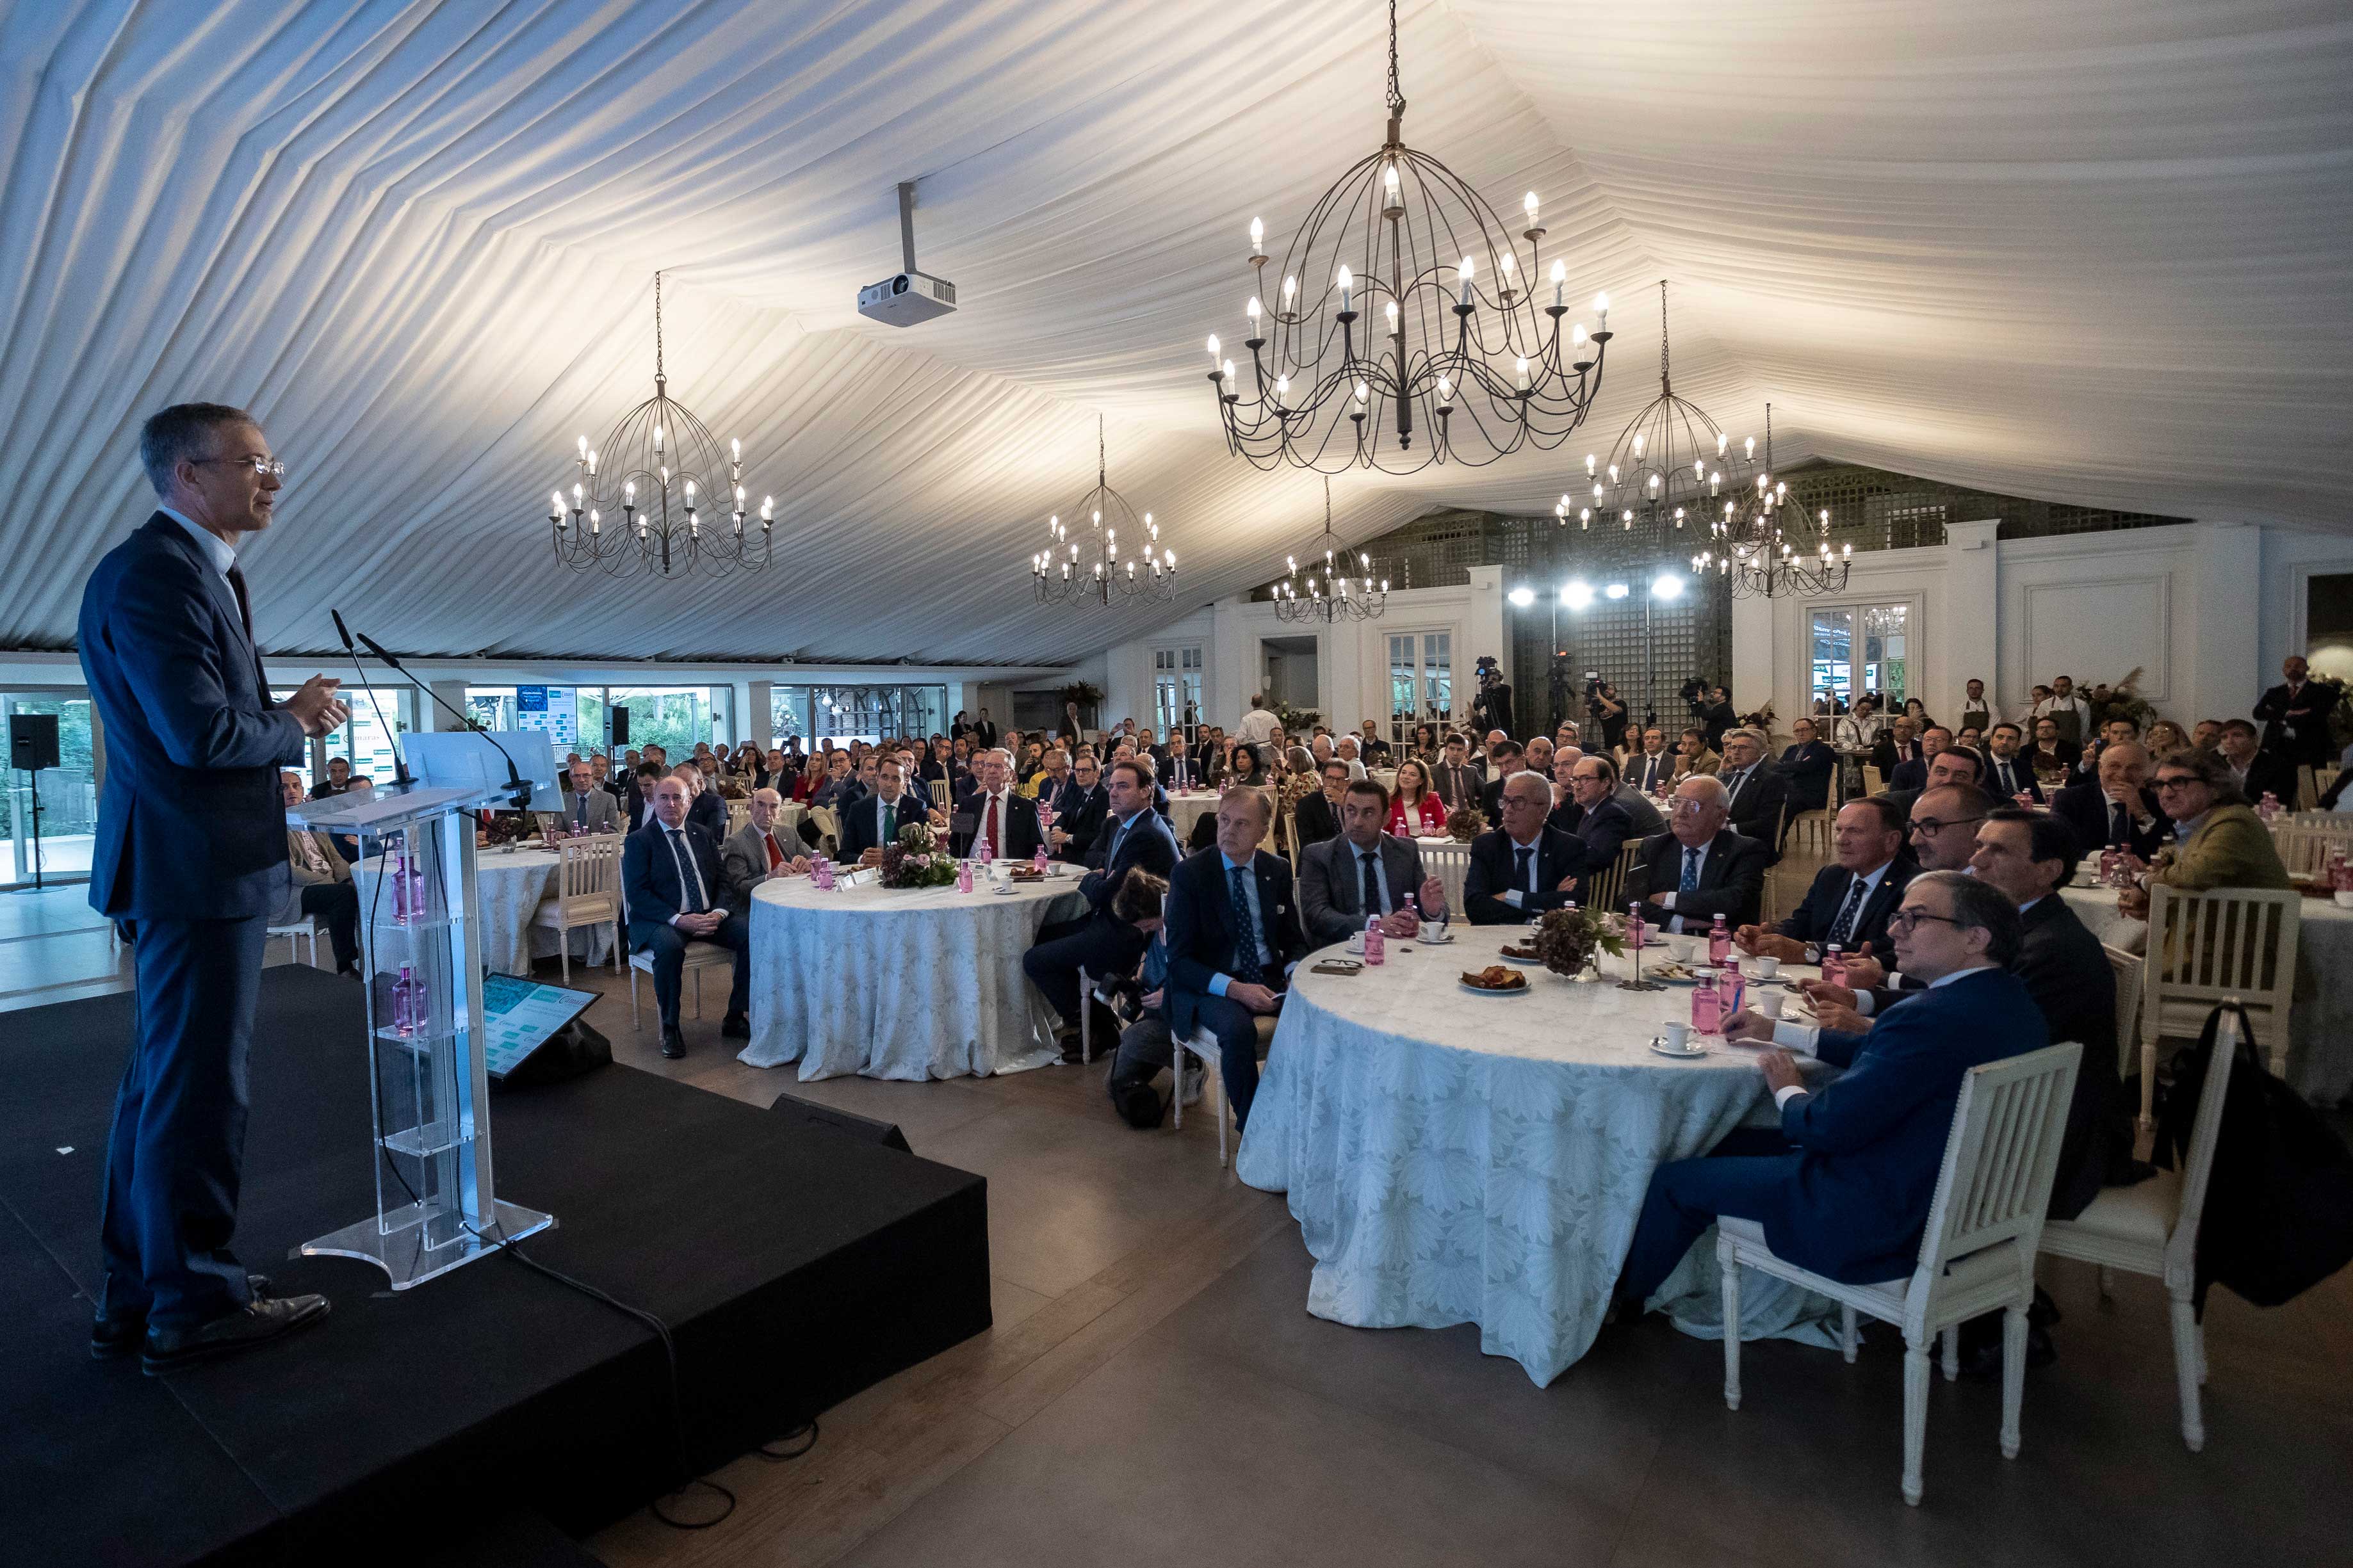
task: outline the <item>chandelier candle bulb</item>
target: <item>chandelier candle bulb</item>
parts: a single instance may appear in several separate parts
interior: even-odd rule
[[[1567,269],[1565,262],[1556,259],[1551,270],[1551,278],[1555,289],[1554,309],[1566,310],[1564,298]],[[1583,342],[1585,334],[1581,323],[1576,329],[1572,337],[1572,344]]]
[[[1346,315],[1352,309],[1353,276],[1349,268],[1343,264],[1336,273],[1336,281],[1341,292],[1341,312]]]
[[[1473,304],[1473,283],[1474,265],[1472,258],[1466,255],[1461,260],[1458,267],[1458,278],[1460,281],[1460,305],[1469,309]]]
[[[1516,388],[1523,393],[1529,391],[1529,373],[1528,359],[1524,355],[1518,357],[1516,368]]]

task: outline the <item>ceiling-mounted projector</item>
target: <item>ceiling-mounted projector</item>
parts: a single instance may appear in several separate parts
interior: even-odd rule
[[[956,310],[955,287],[952,282],[917,270],[913,229],[914,183],[906,181],[898,184],[903,268],[900,273],[861,289],[856,304],[860,314],[893,327],[906,327]]]

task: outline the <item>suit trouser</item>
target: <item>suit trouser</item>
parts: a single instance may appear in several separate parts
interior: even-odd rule
[[[632,922],[631,932],[635,948],[653,955],[653,977],[660,1021],[664,1027],[676,1027],[679,1022],[684,958],[689,940],[705,942],[729,949],[733,955],[733,978],[727,1012],[730,1016],[747,1013],[750,970],[749,954],[749,921],[733,914],[708,937],[691,937],[674,925]]]
[[[1082,1002],[1078,976],[1082,967],[1095,978],[1124,979],[1134,973],[1150,940],[1145,933],[1099,912],[1081,920],[1052,922],[1041,928],[1038,940],[1023,955],[1023,969],[1068,1027],[1079,1027]]]
[[[330,937],[338,972],[355,967],[358,962],[358,889],[351,882],[309,884],[301,889],[301,911],[306,915],[326,915]]]
[[[110,1315],[145,1312],[152,1325],[179,1329],[195,1327],[246,1305],[251,1298],[245,1269],[231,1250],[248,1110],[248,1066],[268,919],[257,916],[239,920],[142,920],[134,928],[135,1034],[110,1130],[101,1215],[101,1242],[106,1271],[101,1308]]]
[[[1778,1131],[1761,1128],[1737,1128],[1705,1156],[1664,1163],[1653,1172],[1616,1291],[1620,1298],[1645,1303],[1678,1265],[1698,1237],[1721,1215],[1758,1220],[1783,1204],[1785,1191],[1795,1177],[1800,1158]]]
[[[1229,997],[1203,994],[1197,1000],[1196,1027],[1211,1034],[1219,1048],[1221,1076],[1238,1130],[1245,1125],[1259,1080],[1256,1016]]]

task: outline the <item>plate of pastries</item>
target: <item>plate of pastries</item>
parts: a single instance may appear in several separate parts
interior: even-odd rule
[[[1525,973],[1501,964],[1488,966],[1481,971],[1461,973],[1460,983],[1464,989],[1485,994],[1525,994],[1530,988]]]

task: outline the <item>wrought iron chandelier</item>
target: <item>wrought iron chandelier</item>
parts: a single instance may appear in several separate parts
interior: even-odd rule
[[[1041,604],[1092,603],[1108,606],[1113,595],[1146,603],[1168,601],[1174,597],[1176,568],[1173,548],[1159,548],[1159,527],[1149,511],[1138,515],[1126,499],[1109,486],[1103,420],[1098,416],[1098,475],[1093,488],[1071,509],[1074,519],[1085,518],[1087,529],[1073,538],[1073,528],[1055,514],[1049,517],[1050,547],[1030,557],[1035,600]],[[1124,528],[1132,545],[1124,555],[1116,536]],[[1141,551],[1132,548],[1140,538]]]
[[[748,516],[740,440],[731,440],[724,451],[691,411],[669,397],[663,356],[661,273],[654,275],[656,369],[654,395],[624,415],[600,447],[580,436],[574,457],[576,472],[568,495],[561,489],[552,492],[548,519],[555,557],[563,565],[617,577],[651,573],[667,579],[758,571],[770,564],[774,497],[763,497],[755,520]]]
[[[1284,463],[1334,474],[1355,465],[1400,475],[1452,459],[1481,467],[1526,446],[1553,449],[1582,423],[1599,387],[1607,341],[1607,296],[1594,298],[1595,331],[1565,325],[1567,263],[1553,258],[1546,274],[1536,194],[1524,197],[1523,251],[1492,206],[1444,163],[1403,144],[1395,0],[1390,0],[1387,135],[1381,148],[1355,163],[1316,203],[1284,253],[1277,295],[1270,296],[1262,221],[1250,221],[1255,290],[1245,308],[1248,367],[1239,374],[1214,333],[1208,339],[1211,379],[1229,450],[1265,470]]]
[[[1321,548],[1320,570],[1312,555],[1307,572],[1303,575],[1296,557],[1287,557],[1288,575],[1271,587],[1277,617],[1283,622],[1362,620],[1379,617],[1384,612],[1389,584],[1386,577],[1375,582],[1368,553],[1357,552],[1357,568],[1364,575],[1353,577],[1342,568],[1345,553],[1332,527],[1329,478],[1324,478],[1324,520],[1323,532],[1316,542]]]
[[[1756,442],[1752,437],[1735,453],[1729,437],[1704,410],[1672,391],[1666,306],[1667,281],[1661,279],[1661,394],[1630,420],[1611,449],[1606,468],[1594,453],[1585,457],[1585,493],[1564,492],[1555,508],[1556,519],[1564,525],[1573,515],[1588,531],[1597,518],[1630,531],[1639,521],[1657,534],[1712,517],[1725,496],[1741,490],[1754,459]]]
[[[1831,550],[1829,510],[1822,509],[1811,524],[1797,513],[1786,529],[1782,519],[1792,516],[1787,482],[1772,479],[1770,403],[1766,409],[1766,466],[1740,499],[1725,501],[1723,515],[1711,523],[1712,544],[1692,558],[1694,574],[1711,570],[1729,581],[1734,597],[1807,596],[1844,590],[1850,577],[1852,543]],[[1801,542],[1790,534],[1800,528],[1812,535]]]

